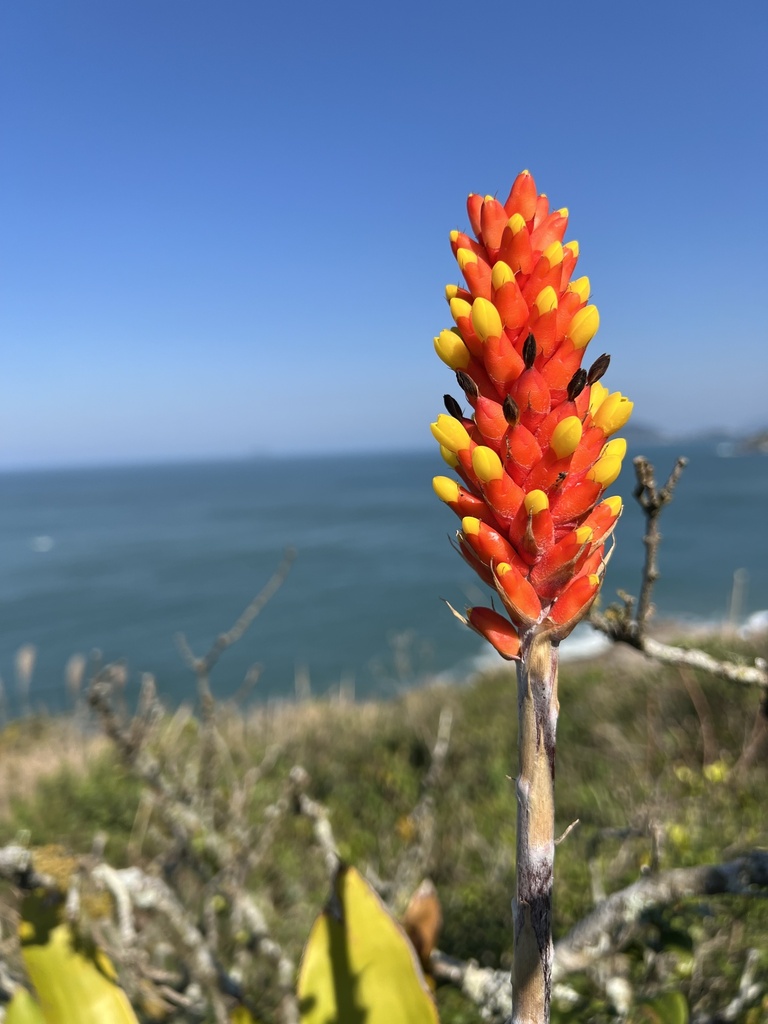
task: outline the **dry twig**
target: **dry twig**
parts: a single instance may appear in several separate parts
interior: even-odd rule
[[[700,650],[677,647],[663,643],[649,636],[647,632],[649,621],[653,613],[652,596],[654,586],[659,577],[658,554],[661,537],[658,522],[663,508],[671,501],[681,474],[688,461],[679,457],[664,487],[657,487],[652,464],[643,456],[637,456],[634,461],[637,483],[633,494],[644,512],[646,525],[643,541],[646,551],[638,601],[626,594],[620,594],[624,604],[610,606],[603,614],[593,611],[589,620],[594,627],[616,642],[626,643],[657,661],[700,669],[714,676],[743,685],[760,687],[768,701],[768,667],[763,659],[757,659],[752,666],[717,659]]]

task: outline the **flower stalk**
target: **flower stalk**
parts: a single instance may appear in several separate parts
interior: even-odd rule
[[[603,353],[585,370],[581,361],[599,326],[599,310],[589,302],[589,278],[572,278],[579,256],[579,243],[563,241],[568,221],[567,209],[550,211],[548,197],[538,194],[532,177],[526,170],[518,176],[504,205],[492,196],[470,195],[466,206],[474,237],[459,231],[450,232],[451,247],[465,281],[445,289],[454,326],[434,338],[436,353],[453,370],[469,414],[453,395],[444,396],[445,410],[430,427],[445,461],[460,480],[439,475],[432,483],[437,494],[461,520],[455,547],[493,592],[501,607],[473,607],[456,616],[490,642],[503,658],[517,662],[519,730],[517,877],[514,911],[513,1024],[545,1024],[549,1021],[552,951],[551,925],[554,852],[554,792],[558,647],[596,601],[608,559],[605,548],[621,512],[621,499],[603,495],[619,474],[627,443],[611,436],[627,422],[633,406],[620,392],[610,393],[600,382],[611,360]]]

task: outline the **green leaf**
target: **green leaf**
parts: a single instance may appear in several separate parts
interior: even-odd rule
[[[302,1024],[439,1024],[436,1008],[412,946],[403,931],[368,884],[353,867],[339,866],[329,904],[315,921],[302,958],[298,989]]]
[[[639,1021],[643,1024],[689,1024],[689,1010],[686,998],[680,991],[672,991],[644,1003],[641,1007]]]
[[[117,984],[115,970],[108,958],[97,948],[86,949],[78,942],[76,934],[68,923],[59,923],[58,908],[36,896],[29,896],[23,901],[20,931],[23,958],[30,978],[36,990],[44,1024],[139,1024],[123,990]],[[32,1024],[33,1017],[25,1017],[19,1024]]]

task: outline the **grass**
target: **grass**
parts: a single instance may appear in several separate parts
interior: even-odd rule
[[[509,966],[511,943],[509,902],[514,883],[516,689],[513,674],[501,670],[462,686],[430,686],[388,703],[344,704],[317,701],[242,712],[225,706],[218,710],[222,745],[217,777],[222,799],[271,751],[271,768],[247,796],[246,812],[252,822],[262,822],[264,809],[280,797],[291,767],[301,763],[311,776],[310,795],[327,806],[342,856],[388,880],[414,835],[410,818],[428,768],[441,708],[453,710],[452,740],[436,796],[436,841],[429,870],[441,900],[445,920],[439,946],[453,955],[495,966]],[[555,901],[556,939],[591,909],[595,884],[609,892],[635,881],[652,864],[654,833],[661,869],[726,860],[749,848],[768,845],[765,798],[768,777],[768,726],[758,710],[758,693],[685,670],[658,668],[628,649],[617,649],[598,661],[564,666],[561,673],[556,826],[560,833],[578,817],[579,823],[557,851]],[[99,737],[76,741],[69,720],[29,720],[11,724],[0,737],[0,760],[13,796],[0,805],[0,842],[10,842],[21,828],[30,830],[33,844],[63,843],[75,851],[88,851],[97,830],[109,834],[108,856],[114,864],[152,857],[158,841],[141,825],[140,788]],[[666,1020],[663,1000],[681,999],[702,1013],[723,1007],[735,993],[749,948],[760,951],[762,979],[768,989],[768,904],[757,899],[714,896],[648,914],[611,968],[630,983],[636,996],[628,1021]],[[288,814],[279,821],[272,851],[249,884],[265,898],[274,934],[296,958],[328,888],[321,856],[314,856],[310,822]],[[571,979],[579,1000],[574,1007],[555,1006],[554,1020],[604,1023],[618,1019],[600,985],[587,976]],[[159,734],[156,747],[169,766],[188,764],[200,740],[195,718],[170,715]],[[440,988],[438,996],[443,1024],[475,1024],[480,1015],[459,993]],[[724,638],[709,648],[724,656],[754,656],[755,652]],[[736,1019],[743,1024],[757,1024],[767,1010],[757,1006]],[[260,995],[262,1018],[269,1021],[274,1003],[268,991]]]

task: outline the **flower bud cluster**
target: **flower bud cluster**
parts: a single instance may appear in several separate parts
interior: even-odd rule
[[[610,437],[628,421],[633,404],[618,392],[611,393],[599,382],[609,365],[609,355],[600,355],[587,370],[581,367],[585,352],[599,325],[598,309],[589,302],[589,278],[572,279],[579,255],[578,242],[563,242],[569,216],[566,208],[550,212],[547,196],[538,194],[530,172],[520,173],[504,205],[492,196],[469,195],[467,206],[474,238],[457,230],[450,233],[451,246],[465,283],[445,288],[454,327],[434,339],[437,355],[452,369],[473,415],[465,416],[458,401],[445,395],[446,411],[430,426],[443,456],[462,482],[440,475],[432,483],[437,494],[462,520],[456,543],[465,559],[497,594],[508,616],[489,608],[469,608],[464,621],[482,635],[507,659],[518,658],[523,635],[531,631],[562,640],[587,613],[599,590],[606,562],[605,547],[622,509],[621,498],[602,496],[619,474],[627,443]]]

